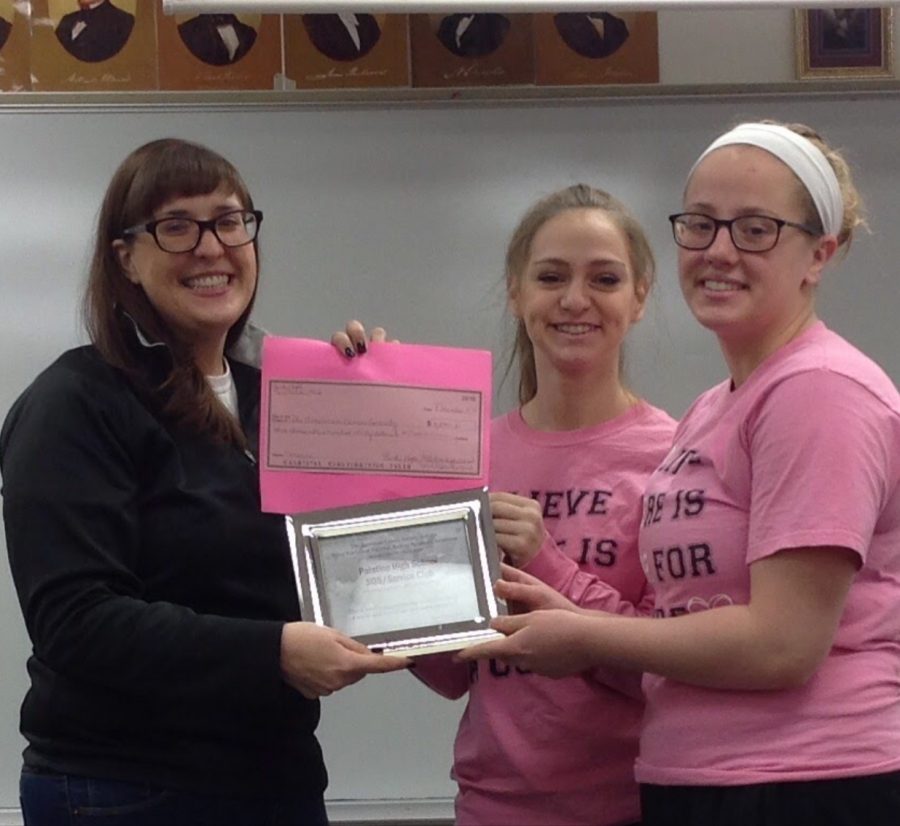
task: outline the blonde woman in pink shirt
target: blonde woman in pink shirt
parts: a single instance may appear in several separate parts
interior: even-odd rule
[[[622,346],[631,327],[641,318],[654,275],[654,257],[641,227],[621,203],[603,191],[577,184],[542,199],[525,214],[508,245],[506,274],[509,310],[517,321],[516,358],[520,368],[520,408],[493,421],[491,439],[491,507],[498,543],[510,564],[534,574],[581,606],[608,611],[650,610],[652,603],[637,553],[641,490],[670,447],[675,422],[666,414],[636,397],[625,385],[621,374]],[[639,822],[639,799],[633,769],[643,708],[639,673],[616,670],[552,680],[494,659],[469,666],[446,655],[420,659],[413,672],[438,692],[453,699],[469,694],[455,744],[453,774],[459,787],[456,805],[457,826],[622,826]]]
[[[696,400],[678,426],[673,447],[647,484],[640,539],[640,559],[655,596],[655,618],[636,618],[558,609],[559,595],[521,574],[497,588],[502,595],[542,609],[497,621],[508,638],[463,653],[554,676],[589,673],[600,666],[644,671],[646,709],[636,773],[641,785],[644,826],[893,826],[900,821],[900,394],[882,369],[817,319],[815,293],[831,259],[846,248],[862,219],[860,201],[844,159],[808,127],[767,123],[742,124],[711,143],[689,174],[681,213],[671,216],[684,297],[698,321],[716,334],[731,376]]]

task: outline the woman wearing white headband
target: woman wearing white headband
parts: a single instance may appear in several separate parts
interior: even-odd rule
[[[493,657],[546,674],[563,675],[608,665],[643,670],[647,707],[636,774],[642,785],[643,826],[885,826],[900,822],[900,465],[900,394],[881,368],[817,320],[814,297],[825,267],[863,221],[859,199],[844,160],[807,127],[745,123],[715,141],[690,171],[682,212],[672,216],[683,294],[698,321],[717,335],[731,376],[693,403],[677,429],[673,449],[648,482],[639,546],[644,570],[655,592],[655,618],[630,618],[552,608],[561,601],[538,582],[512,571],[497,592],[539,610],[497,621],[507,639],[468,650],[463,657]]]

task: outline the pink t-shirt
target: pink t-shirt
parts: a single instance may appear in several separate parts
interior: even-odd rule
[[[859,555],[861,567],[850,589],[832,649],[814,676],[801,688],[779,691],[728,691],[700,688],[650,674],[643,677],[647,708],[636,775],[640,782],[668,785],[728,785],[869,775],[900,769],[900,396],[890,379],[873,362],[819,322],[762,363],[737,391],[727,381],[698,398],[679,425],[672,450],[650,480],[645,497],[639,555],[656,597],[656,615],[671,616],[749,601],[749,565],[784,548],[846,546]]]
[[[490,660],[470,670],[438,657],[420,661],[416,675],[448,697],[470,692],[456,740],[453,774],[458,783],[457,826],[512,824],[519,826],[617,826],[639,820],[639,800],[633,772],[643,705],[639,688],[640,674],[613,673],[603,684],[589,674],[555,681]],[[652,603],[637,553],[640,498],[647,478],[668,450],[676,423],[665,413],[642,402],[611,422],[578,431],[547,432],[530,429],[516,411],[493,421],[491,440],[491,488],[527,495],[541,503],[548,535],[539,554],[526,569],[583,606],[630,614],[643,599],[648,611]],[[613,586],[616,592],[596,581],[598,576]]]

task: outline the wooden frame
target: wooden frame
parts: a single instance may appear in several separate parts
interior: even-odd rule
[[[841,78],[893,78],[893,11],[889,8],[866,8],[848,7],[795,11],[795,29],[797,76],[801,79]]]

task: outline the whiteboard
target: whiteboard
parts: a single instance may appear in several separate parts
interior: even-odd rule
[[[0,274],[0,410],[5,412],[32,377],[62,350],[81,341],[76,305],[88,261],[91,230],[106,183],[118,162],[137,144],[172,134],[206,143],[232,159],[242,171],[264,216],[258,322],[278,334],[325,338],[351,316],[386,327],[404,341],[491,348],[501,364],[509,327],[503,324],[502,266],[505,242],[520,214],[536,197],[582,180],[608,189],[633,206],[658,252],[659,286],[628,350],[628,374],[634,390],[678,416],[698,393],[726,375],[714,338],[689,317],[679,294],[666,214],[679,208],[683,176],[701,148],[725,127],[739,119],[768,117],[812,123],[858,163],[858,182],[871,208],[871,234],[861,234],[846,262],[827,272],[819,306],[827,323],[879,361],[895,381],[900,383],[900,295],[896,262],[900,261],[900,179],[898,95],[639,100],[493,105],[403,105],[376,107],[219,108],[31,109],[0,112],[0,239],[4,253]],[[452,740],[462,705],[434,697],[407,674],[371,678],[325,701],[320,732],[331,776],[329,799],[364,820],[382,800],[404,801],[410,817],[452,797],[454,786],[448,777]],[[0,564],[0,810],[15,810],[22,740],[17,732],[18,708],[26,687],[24,664],[28,646],[5,561]],[[497,392],[496,411],[509,408],[515,389],[511,380]]]

